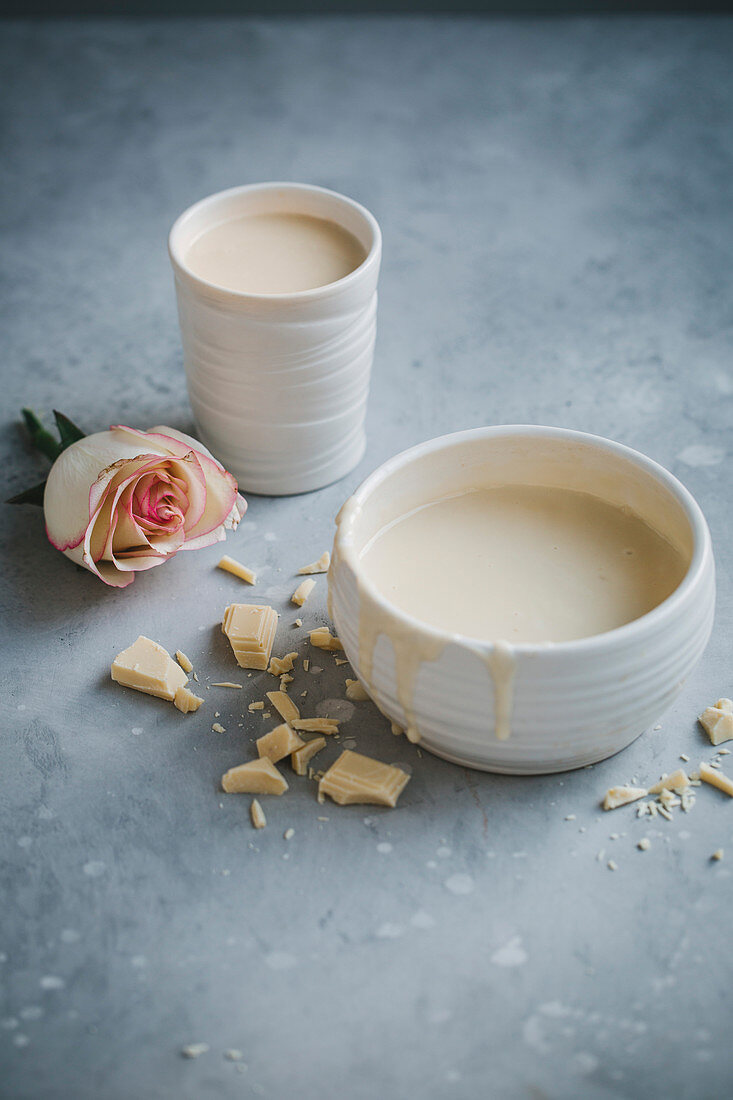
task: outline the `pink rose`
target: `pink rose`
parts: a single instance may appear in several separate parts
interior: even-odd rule
[[[136,571],[162,564],[180,550],[197,549],[225,539],[226,530],[234,530],[247,509],[236,482],[199,442],[174,429],[160,425],[147,432],[116,425],[109,430],[88,436],[64,449],[49,472],[44,498],[44,510],[49,541],[69,558],[91,571],[109,586],[124,587],[132,582]]]

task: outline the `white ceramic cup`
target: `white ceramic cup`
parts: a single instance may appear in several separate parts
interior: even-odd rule
[[[329,581],[330,611],[349,662],[380,709],[397,725],[409,724],[400,696],[394,645],[432,654],[417,668],[412,705],[415,726],[423,747],[458,764],[498,772],[534,774],[585,766],[618,752],[659,719],[675,699],[705,648],[713,623],[715,587],[711,539],[704,516],[692,496],[674,476],[647,457],[611,440],[565,429],[539,426],[486,427],[433,439],[391,458],[363,483],[339,514]],[[470,488],[509,484],[547,485],[590,492],[615,505],[629,508],[686,552],[690,565],[679,587],[657,607],[636,620],[602,634],[554,644],[518,644],[511,647],[515,667],[510,712],[511,736],[501,741],[496,735],[496,691],[486,665],[497,649],[493,639],[475,639],[437,629],[396,608],[363,573],[359,563],[361,549],[381,527],[416,507]],[[363,623],[379,628],[372,658],[364,647]]]
[[[360,204],[338,193],[315,186],[293,183],[264,183],[233,188],[210,196],[189,207],[174,223],[169,236],[169,252],[174,273],[189,395],[200,439],[237,479],[242,490],[266,495],[285,495],[318,489],[346,475],[362,458],[366,441],[364,424],[376,330],[377,283],[381,256],[381,233],[376,219]],[[253,294],[233,291],[201,279],[186,265],[186,252],[191,243],[210,227],[244,215],[277,213],[309,215],[336,223],[356,237],[367,253],[363,263],[346,277],[323,287],[286,294]]]

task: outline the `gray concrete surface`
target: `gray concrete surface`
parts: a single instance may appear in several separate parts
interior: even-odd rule
[[[18,1100],[153,1100],[252,1097],[351,1100],[717,1098],[732,1092],[730,927],[733,803],[705,788],[690,815],[645,824],[629,809],[602,816],[597,800],[610,783],[672,770],[682,752],[695,762],[712,754],[694,719],[702,706],[733,690],[731,659],[733,323],[730,292],[733,67],[731,22],[670,20],[534,22],[350,21],[6,25],[0,34],[3,80],[2,468],[5,496],[33,482],[45,469],[15,428],[18,407],[62,408],[92,431],[117,421],[190,427],[165,239],[171,221],[190,201],[227,185],[278,177],[332,185],[367,203],[383,225],[385,248],[368,454],[350,478],[308,497],[251,500],[248,518],[226,548],[259,571],[257,593],[283,612],[277,650],[303,640],[288,604],[296,569],[330,544],[334,513],[359,480],[389,455],[436,434],[485,423],[539,422],[592,430],[640,448],[673,469],[699,498],[712,526],[719,568],[719,609],[712,643],[672,712],[621,756],[583,772],[526,780],[471,773],[417,753],[365,702],[342,729],[363,750],[414,765],[414,776],[397,810],[319,807],[306,780],[267,805],[269,828],[253,832],[246,799],[217,793],[221,771],[246,757],[265,722],[245,709],[265,688],[254,676],[245,692],[205,689],[206,707],[191,717],[109,682],[109,660],[141,631],[192,656],[203,683],[238,677],[217,624],[226,603],[244,594],[237,581],[214,569],[218,547],[179,557],[118,593],[73,566],[47,544],[38,511],[5,508],[2,525],[4,623],[1,761],[0,1095]],[[321,674],[295,677],[314,709],[342,696],[344,673],[324,655]],[[323,578],[303,615],[308,626],[326,616]],[[193,1041],[211,1049],[193,1062],[178,1052]],[[216,710],[227,733],[210,731]]]

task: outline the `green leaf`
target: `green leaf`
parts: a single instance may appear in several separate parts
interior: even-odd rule
[[[43,505],[43,500],[46,483],[45,481],[7,500],[6,504],[31,504],[41,506]]]
[[[61,441],[61,450],[65,449],[72,444],[84,438],[86,434],[80,429],[67,417],[62,413],[53,409],[53,413],[59,433]]]
[[[63,448],[43,426],[37,415],[27,408],[23,408],[22,413],[25,424],[30,436],[32,444],[44,454],[53,462],[58,456]]]
[[[80,429],[67,417],[55,409],[54,416],[61,442],[56,441],[51,433],[44,428],[39,418],[31,409],[22,408],[23,419],[33,445],[54,462],[67,447],[85,437],[85,433]],[[45,481],[7,500],[7,504],[32,504],[42,506],[45,488]]]

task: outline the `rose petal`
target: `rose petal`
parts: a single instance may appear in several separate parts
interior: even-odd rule
[[[210,531],[192,540],[187,539],[181,549],[186,550],[197,550],[213,544],[217,542],[224,541],[226,537],[226,533],[223,524]]]
[[[139,454],[139,448],[133,446],[132,442],[111,432],[100,432],[84,438],[63,451],[50,470],[44,495],[44,511],[48,536],[53,545],[63,551],[81,543],[92,513],[90,509],[90,486],[96,485],[101,471],[108,469],[119,460],[132,458]]]
[[[193,450],[209,459],[222,470],[225,470],[222,465],[201,442],[187,434],[171,427],[159,425],[150,429],[148,434],[171,448],[181,443],[188,450]]]
[[[161,553],[174,553],[180,548],[185,532],[185,525],[180,536],[169,532],[167,536],[156,535],[155,540],[149,538],[139,525],[132,522],[127,524],[128,508],[123,508],[121,515],[117,514],[123,494],[131,491],[140,478],[152,474],[154,479],[159,472],[162,460],[164,472],[172,468],[176,473],[189,474],[190,478],[187,482],[185,476],[177,479],[181,484],[185,483],[197,500],[196,509],[200,506],[203,475],[197,462],[193,460],[165,458],[161,460],[161,456],[145,454],[123,463],[116,463],[110,479],[105,480],[109,471],[105,471],[100,475],[101,497],[97,491],[94,496],[99,498],[96,511],[90,520],[84,541],[85,549],[94,561],[112,557],[110,529],[122,524],[121,534],[117,541],[118,546],[126,544],[152,545],[155,541],[154,549]]]
[[[152,447],[168,448],[172,454],[193,451],[202,468],[206,484],[206,512],[194,523],[186,522],[187,536],[185,549],[197,549],[199,544],[189,546],[189,542],[225,523],[231,524],[227,529],[234,529],[246,510],[246,501],[239,495],[236,481],[201,443],[184,433],[166,426],[157,426],[145,433],[118,424],[113,430],[128,434]],[[239,515],[238,521],[233,513],[236,504]]]
[[[223,523],[226,530],[236,530],[239,523],[244,517],[247,509],[247,501],[239,494],[238,494],[231,511]]]
[[[167,426],[157,426],[146,432],[123,425],[116,425],[110,430],[122,433],[133,439],[137,439],[140,444],[155,448],[160,447],[173,456],[180,457],[193,450],[209,459],[222,469],[221,465],[201,442],[178,430]]]
[[[82,545],[78,545],[65,551],[66,556],[72,561],[92,572],[108,586],[124,588],[134,581],[134,572],[127,573],[117,569],[116,566],[109,568],[110,563],[101,563],[101,568],[94,563],[89,563],[84,556]]]
[[[101,472],[89,495],[90,501],[95,500],[95,509],[90,514],[87,529],[84,536],[84,549],[94,561],[100,560],[104,552],[113,511],[121,493],[128,484],[147,468],[160,462],[160,456],[147,454],[135,456],[125,462],[119,461]]]
[[[224,524],[231,513],[238,496],[237,484],[230,475],[212,466],[206,472],[206,498],[204,511],[198,522],[192,525],[186,524],[187,542],[192,541]]]

